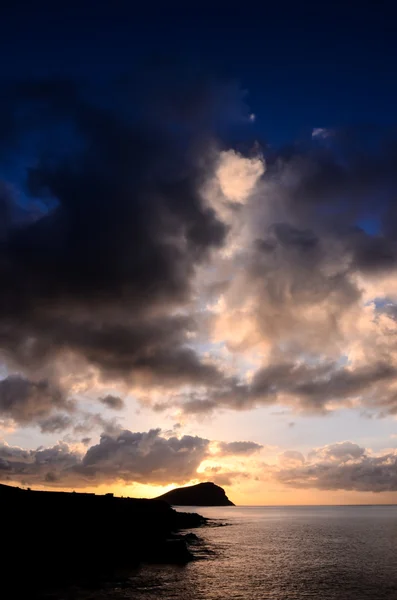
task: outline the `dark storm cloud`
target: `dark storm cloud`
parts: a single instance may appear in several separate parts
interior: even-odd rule
[[[68,375],[84,376],[85,371],[95,366],[100,382],[122,380],[157,411],[179,403],[186,413],[206,413],[221,407],[239,410],[279,402],[303,411],[326,414],[331,403],[347,407],[360,395],[365,406],[381,405],[385,411],[396,411],[396,400],[391,391],[397,372],[388,347],[358,365],[341,366],[342,348],[348,347],[350,333],[343,318],[362,309],[363,285],[360,279],[393,272],[397,264],[397,214],[394,200],[397,189],[397,151],[391,135],[369,131],[372,142],[365,145],[362,134],[334,132],[306,148],[297,145],[268,159],[267,169],[251,196],[241,203],[229,202],[213,182],[220,158],[210,138],[224,103],[230,108],[223,113],[234,114],[233,88],[208,85],[201,80],[167,79],[161,69],[154,75],[96,95],[69,82],[32,82],[18,86],[3,99],[3,113],[12,110],[20,116],[4,138],[4,145],[39,131],[37,155],[28,170],[25,192],[40,201],[43,212],[29,219],[19,213],[8,188],[0,196],[0,214],[4,216],[1,232],[0,271],[4,291],[0,299],[0,346],[10,369],[56,381],[62,366],[75,359]],[[204,359],[195,348],[210,338],[208,321],[226,318],[230,310],[230,320],[218,329],[228,351],[245,356],[256,344],[265,343],[267,359],[248,382],[239,376],[226,376],[219,356]],[[206,300],[222,293],[222,312],[216,316],[203,315]],[[208,294],[198,286],[195,276],[208,260]],[[238,328],[240,316],[250,322],[242,341],[228,340]],[[245,189],[244,170],[233,173],[227,172],[240,191]],[[210,179],[218,199],[203,198],[203,187]],[[162,388],[164,396],[155,401],[150,398],[150,386]],[[43,428],[60,430],[62,417],[46,422]],[[240,156],[232,152],[235,168]],[[368,220],[374,231],[365,231]]]
[[[190,117],[183,101],[171,111],[166,89],[157,95],[157,107],[163,102],[164,111],[153,114],[136,104],[139,86],[134,89],[135,119],[125,108],[130,99],[124,97],[122,109],[112,110],[97,102],[91,102],[71,84],[60,82],[37,82],[19,86],[13,103],[22,113],[15,135],[40,129],[43,142],[38,163],[29,170],[27,185],[30,194],[48,202],[47,215],[29,224],[10,224],[3,236],[5,240],[1,247],[1,275],[4,291],[0,303],[0,338],[10,360],[31,370],[51,363],[61,351],[71,350],[112,376],[128,377],[140,371],[173,380],[206,381],[216,377],[216,369],[203,365],[193,350],[187,347],[186,332],[195,326],[190,319],[177,316],[171,311],[189,301],[191,280],[196,266],[206,258],[208,251],[222,243],[226,229],[202,200],[199,189],[215,166],[206,136],[204,110],[200,114],[200,133],[195,122],[196,109],[192,106]],[[204,89],[201,105],[213,103]],[[113,105],[117,106],[117,89]]]
[[[107,407],[112,409],[115,410],[120,410],[124,408],[125,407],[125,403],[123,399],[117,396],[111,395],[110,394],[98,399],[100,400],[99,401]]]
[[[396,368],[390,365],[383,363],[379,363],[374,365],[363,368],[357,368],[352,371],[346,368],[338,369],[329,375],[325,373],[321,380],[307,380],[302,382],[298,382],[292,389],[292,393],[302,399],[302,403],[306,406],[320,406],[331,400],[340,400],[347,399],[366,392],[371,391],[371,387],[375,386],[384,382],[388,383],[396,378],[397,372]]]
[[[72,430],[73,434],[78,435],[91,432],[94,430],[100,430],[109,435],[115,435],[121,431],[122,429],[117,418],[110,419],[103,417],[103,415],[99,413],[93,413],[86,411],[80,410],[75,417],[72,424]]]
[[[55,430],[59,428],[56,423],[60,424],[60,420],[64,419],[69,420],[67,415],[63,416],[49,417],[54,410],[63,410],[73,411],[74,405],[72,401],[66,399],[62,391],[58,388],[47,381],[43,380],[36,382],[28,380],[20,376],[14,375],[6,378],[0,381],[0,415],[7,418],[10,418],[20,425],[24,425],[42,423],[45,430]]]
[[[396,183],[396,176],[394,169],[397,158],[397,147],[396,143],[397,129],[393,127],[355,125],[332,130],[332,136],[307,146],[295,145],[284,159],[295,167],[301,175],[294,185],[292,199],[316,209],[315,205],[333,200],[348,191],[347,202],[340,202],[336,208],[344,211],[344,215],[352,215],[353,210],[362,210],[364,201],[367,208],[374,201],[368,192],[379,192],[378,185],[380,181],[384,183]]]
[[[43,483],[79,487],[122,480],[127,483],[134,482],[165,484],[172,482],[183,483],[193,478],[198,467],[207,454],[208,450],[209,440],[198,437],[189,436],[165,438],[161,437],[160,429],[141,433],[124,430],[113,436],[103,433],[98,444],[91,446],[83,456],[70,450],[68,444],[60,443],[50,448],[25,451],[5,445],[0,446],[0,478],[5,478],[32,483]]]
[[[218,447],[221,454],[224,455],[234,455],[243,454],[248,455],[257,452],[263,448],[263,446],[254,442],[246,441],[238,441],[236,442],[221,442]]]
[[[209,441],[205,439],[186,435],[180,438],[172,437],[167,439],[160,437],[160,430],[156,429],[145,433],[133,433],[125,430],[116,437],[103,435],[99,443],[88,450],[82,461],[81,473],[90,473],[106,479],[116,477],[129,481],[141,481],[153,483],[169,483],[170,481],[181,482],[189,480],[194,474],[199,465],[207,454]]]
[[[65,436],[63,437],[64,441],[68,441],[76,442],[81,434],[89,433],[95,430],[106,432],[107,434],[114,435],[122,430],[117,418],[108,419],[99,413],[92,413],[76,407],[72,414],[58,413],[56,412],[44,419],[37,420],[33,418],[28,424],[32,426],[38,425],[42,433],[52,433],[67,432]]]
[[[69,415],[63,414],[56,414],[38,422],[42,433],[50,433],[61,432],[71,427],[73,423],[73,419]]]
[[[376,492],[397,491],[397,456],[395,452],[391,452],[378,456],[368,455],[364,449],[350,442],[345,442],[323,448],[309,455],[308,462],[298,461],[293,465],[280,469],[275,476],[278,481],[288,486],[296,488],[311,488],[323,490],[347,490],[367,492]]]
[[[41,447],[36,450],[23,450],[19,448],[6,445],[0,445],[0,478],[3,480],[13,480],[18,481],[24,484],[46,482],[53,483],[58,479],[61,472],[67,473],[71,469],[73,469],[80,459],[79,454],[70,450],[69,446],[64,443],[60,443],[50,448],[43,448]]]
[[[54,359],[54,354],[68,349],[90,364],[99,368],[104,378],[123,378],[132,383],[138,374],[146,375],[165,383],[197,382],[210,383],[219,379],[220,375],[215,367],[202,363],[194,350],[187,346],[187,332],[195,330],[194,320],[187,317],[175,316],[153,317],[147,316],[137,320],[134,315],[128,315],[122,299],[109,301],[107,314],[103,315],[100,307],[88,313],[84,309],[71,306],[62,309],[65,314],[55,318],[50,314],[52,309],[44,306],[35,310],[42,313],[39,318],[33,315],[33,320],[4,327],[2,338],[14,360],[28,370],[38,368]],[[27,335],[30,339],[30,344],[26,344]]]
[[[22,426],[38,426],[42,433],[56,433],[68,430],[77,434],[87,433],[97,428],[110,434],[121,430],[116,419],[108,419],[97,413],[92,413],[81,409],[74,400],[67,398],[64,392],[53,384],[46,380],[32,381],[17,375],[12,375],[0,381],[0,417],[4,417],[6,422],[13,423]]]
[[[4,242],[5,240],[12,221],[13,215],[12,216],[13,211],[12,192],[3,182],[0,182],[0,243]]]
[[[393,366],[380,362],[376,364],[353,370],[343,367],[331,362],[312,366],[303,363],[299,364],[287,363],[275,364],[257,371],[250,385],[242,384],[231,379],[222,391],[214,392],[211,398],[194,399],[181,404],[183,409],[186,413],[197,414],[213,411],[216,407],[231,408],[238,410],[243,410],[266,404],[270,405],[280,401],[288,402],[297,409],[312,413],[326,413],[328,409],[327,404],[332,401],[337,402],[342,406],[349,405],[349,399],[361,394],[370,401],[377,393],[379,404],[386,403],[390,395],[388,391],[388,385],[397,377],[397,369]]]
[[[397,146],[391,139],[396,132],[390,135],[383,130],[371,130],[368,134],[380,138],[370,143],[364,143],[363,127],[347,132],[334,132],[331,145],[316,144],[306,148],[297,145],[288,156],[279,155],[268,167],[264,180],[265,184],[256,194],[253,204],[258,225],[253,225],[254,247],[246,266],[256,283],[256,291],[263,292],[266,310],[272,300],[278,303],[281,315],[287,322],[289,304],[296,309],[303,305],[313,305],[335,296],[333,310],[337,324],[339,313],[360,299],[360,290],[352,277],[358,273],[365,276],[397,269],[396,220],[391,217],[395,212],[395,195],[397,191]]]
[[[340,240],[350,261],[350,268],[364,273],[379,270],[395,269],[397,258],[396,234],[397,214],[394,199],[397,188],[397,160],[396,129],[357,127],[333,132],[332,142],[316,145],[307,151],[297,149],[288,162],[289,174],[295,176],[295,183],[286,177],[283,184],[288,186],[288,216],[292,225],[304,229],[312,242],[319,236],[330,235]],[[374,230],[368,232],[361,225],[362,218],[373,224]]]

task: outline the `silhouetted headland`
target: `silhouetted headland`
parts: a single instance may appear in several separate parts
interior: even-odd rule
[[[134,567],[143,562],[151,562],[184,564],[194,558],[188,548],[189,536],[177,535],[180,529],[198,527],[206,523],[206,519],[197,513],[176,512],[166,501],[114,497],[113,494],[97,495],[88,493],[32,491],[0,484],[0,499],[3,520],[2,539],[5,557],[2,562],[3,584],[20,585],[24,583],[30,587],[67,584],[82,578],[87,579],[111,575],[113,570]]]
[[[163,500],[174,506],[236,506],[228,498],[225,492],[222,488],[211,482],[206,482],[195,485],[182,488],[177,488],[166,493],[155,499],[158,500]]]

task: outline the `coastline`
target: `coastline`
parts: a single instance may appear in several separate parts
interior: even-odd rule
[[[3,563],[3,586],[18,592],[22,589],[46,590],[52,587],[66,587],[75,583],[94,582],[110,578],[121,570],[137,568],[144,563],[174,564],[183,565],[195,559],[188,546],[198,542],[198,537],[191,533],[184,534],[182,530],[199,528],[207,523],[207,519],[197,513],[176,511],[164,501],[115,497],[111,494],[100,496],[95,494],[31,491],[0,484],[0,498],[3,514],[7,516],[7,525],[4,529],[3,544],[6,551]]]

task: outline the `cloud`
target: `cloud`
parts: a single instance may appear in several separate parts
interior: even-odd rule
[[[357,408],[380,415],[393,414],[397,411],[397,346],[395,342],[396,325],[392,305],[386,311],[378,301],[396,303],[397,231],[389,220],[394,212],[393,196],[397,190],[397,156],[395,139],[382,130],[358,131],[335,131],[327,147],[317,144],[304,148],[297,145],[288,151],[266,159],[266,170],[230,217],[213,201],[218,214],[231,224],[222,252],[213,259],[213,271],[218,273],[218,290],[212,271],[209,289],[217,290],[209,303],[209,337],[213,344],[223,345],[217,364],[221,363],[229,376],[205,392],[195,393],[180,402],[185,413],[203,413],[225,408],[248,410],[260,405],[279,404],[301,412],[324,414],[342,407]]]
[[[47,207],[42,217],[30,222],[8,220],[1,252],[1,275],[5,292],[0,307],[0,337],[9,366],[32,372],[58,373],[65,359],[75,357],[82,370],[93,365],[104,378],[135,380],[157,378],[166,384],[186,382],[207,383],[217,377],[216,369],[205,364],[189,343],[188,333],[197,327],[191,315],[181,316],[180,311],[192,298],[192,280],[196,269],[224,239],[226,227],[203,201],[200,189],[217,165],[206,131],[210,126],[210,107],[218,95],[203,86],[200,103],[191,96],[178,97],[172,89],[158,90],[149,103],[143,91],[139,119],[128,114],[129,97],[122,97],[123,110],[110,110],[92,101],[93,95],[81,93],[72,82],[36,81],[21,85],[14,91],[13,106],[23,108],[28,118],[16,127],[15,140],[39,128],[45,141],[37,160],[27,173],[26,186],[31,197],[38,197]],[[67,125],[73,138],[70,146],[45,146],[54,137],[47,134],[54,122],[59,127]],[[156,109],[162,96],[162,112]]]
[[[26,450],[16,447],[9,446],[6,443],[0,444],[0,478],[4,481],[18,481],[23,484],[38,483],[49,483],[54,484],[60,480],[61,474],[70,473],[80,460],[80,455],[76,452],[72,451],[66,443],[61,442],[50,448],[44,448],[40,447],[36,450]]]
[[[237,481],[245,480],[251,478],[251,474],[245,471],[237,471],[224,469],[221,467],[217,467],[207,467],[202,471],[201,475],[204,482],[209,480],[216,484],[220,486],[231,486]]]
[[[137,483],[164,485],[172,483],[182,484],[197,479],[223,477],[225,481],[250,476],[244,469],[237,470],[226,467],[210,467],[202,471],[198,470],[202,462],[212,456],[210,449],[210,440],[197,436],[185,435],[178,437],[157,429],[152,429],[146,432],[134,432],[119,429],[102,433],[98,443],[89,446],[91,437],[80,438],[80,444],[69,444],[64,441],[48,448],[40,447],[35,450],[28,450],[11,446],[4,442],[0,444],[0,480],[60,487],[72,487],[81,488],[104,484],[110,485],[117,482],[126,484]],[[248,442],[220,443],[222,456],[239,455],[246,456],[261,449],[259,444]],[[88,447],[82,451],[83,446]]]
[[[312,131],[312,138],[316,138],[325,139],[332,135],[332,131],[328,129],[324,128],[314,128]]]
[[[128,481],[143,481],[147,483],[155,483],[184,482],[192,478],[201,462],[207,453],[209,441],[205,439],[194,436],[171,437],[167,439],[160,437],[160,430],[156,429],[145,433],[133,433],[126,430],[116,437],[103,435],[99,443],[88,450],[82,461],[81,472],[86,473],[98,474],[101,478],[112,478],[116,477]]]
[[[111,395],[106,395],[105,397],[99,398],[99,401],[106,406],[114,410],[120,410],[124,408],[125,407],[125,403],[123,399],[117,396]]]
[[[259,445],[252,442],[217,443],[226,447],[226,451],[217,456],[225,456],[226,464],[207,464],[214,455],[210,451],[210,440],[196,436],[164,437],[160,429],[153,429],[146,432],[133,432],[126,430],[102,434],[99,442],[82,451],[74,448],[90,445],[90,438],[83,438],[80,446],[61,442],[51,447],[31,450],[11,446],[4,442],[0,444],[0,480],[17,482],[26,485],[41,485],[64,488],[84,488],[104,484],[109,485],[138,483],[164,485],[172,483],[181,484],[196,480],[211,480],[220,485],[233,485],[236,481],[267,478],[289,488],[373,492],[397,491],[397,454],[394,449],[375,454],[350,441],[342,442],[314,449],[305,456],[301,452],[288,450],[279,455],[277,466],[262,463],[246,464],[241,463],[236,467],[228,464],[228,457],[235,456],[242,458],[260,449]],[[236,444],[245,444],[245,451],[240,445],[231,449]]]
[[[314,414],[324,414],[338,407],[353,407],[354,399],[361,394],[363,404],[366,397],[369,404],[379,402],[377,394],[381,395],[396,378],[397,371],[395,366],[379,363],[354,369],[339,366],[336,362],[326,362],[311,366],[303,362],[275,363],[271,365],[257,370],[254,374],[250,383],[243,383],[234,379],[225,379],[223,389],[211,392],[211,396],[198,398],[180,403],[181,408],[188,414],[197,414],[210,412],[218,408],[231,408],[237,410],[245,410],[261,405],[271,405],[277,403],[288,405],[298,411]]]
[[[40,428],[42,433],[51,433],[60,432],[70,428],[73,424],[73,420],[68,414],[56,414],[39,421]]]
[[[2,417],[3,429],[9,429],[18,426],[38,426],[42,433],[55,433],[69,430],[77,434],[86,433],[96,429],[113,433],[120,430],[117,420],[104,418],[100,413],[89,412],[80,407],[75,400],[68,398],[63,390],[47,380],[32,381],[18,375],[11,375],[0,381],[0,417]]]
[[[231,150],[220,153],[219,163],[216,175],[222,192],[230,201],[238,203],[244,203],[248,198],[259,178],[263,174],[264,170],[263,162],[260,157],[254,159],[246,158]]]
[[[111,385],[117,397],[133,394],[142,404],[155,410],[180,409],[187,414],[205,414],[218,409],[248,410],[260,405],[280,404],[298,412],[325,414],[344,406],[382,415],[397,413],[396,275],[397,259],[397,146],[393,130],[362,128],[329,131],[313,129],[313,142],[274,151],[251,144],[244,152],[217,138],[217,119],[241,122],[241,96],[229,86],[218,86],[203,80],[186,84],[176,78],[160,78],[157,71],[141,86],[113,87],[115,110],[96,100],[99,96],[70,82],[31,82],[20,85],[3,102],[4,112],[18,110],[25,118],[11,119],[4,144],[9,148],[39,128],[43,135],[36,159],[27,171],[24,192],[29,199],[23,210],[18,210],[14,186],[1,187],[0,214],[4,217],[1,231],[0,268],[4,291],[0,305],[0,349],[10,371],[21,373],[26,379],[46,381],[50,389],[63,389],[66,396]],[[56,419],[49,409],[38,416],[47,430],[67,423],[61,404]],[[54,144],[54,125],[69,130],[70,144]],[[42,211],[32,210],[34,198]]]
[[[300,466],[305,463],[305,459],[302,453],[295,451],[288,450],[282,453],[279,457],[279,464],[283,467],[291,467]]]
[[[281,468],[274,476],[281,484],[295,488],[304,488],[326,490],[351,490],[365,492],[374,492],[397,491],[397,451],[388,451],[382,454],[374,455],[369,453],[363,448],[351,442],[342,442],[317,449],[309,454],[306,461],[300,453],[293,452],[285,453],[281,458]]]
[[[141,433],[124,430],[114,435],[102,434],[99,443],[89,447],[84,454],[74,451],[68,444],[61,442],[50,448],[39,448],[35,450],[25,450],[5,444],[0,445],[0,478],[6,480],[70,487],[84,487],[105,483],[109,484],[119,481],[126,483],[138,482],[155,484],[184,483],[194,478],[198,467],[208,452],[209,440],[195,436],[188,436],[163,438],[159,429]],[[82,443],[89,444],[89,438],[85,438]]]
[[[309,459],[312,460],[334,461],[339,463],[343,463],[352,460],[361,459],[365,454],[365,449],[349,441],[345,441],[314,450],[308,454]]]
[[[76,415],[72,425],[73,434],[77,435],[89,433],[96,429],[104,432],[110,435],[114,435],[118,433],[122,430],[118,418],[113,418],[109,419],[98,413],[94,413],[82,410],[80,410]]]
[[[235,442],[220,442],[218,445],[219,453],[222,455],[237,455],[242,454],[247,455],[252,454],[261,450],[263,446],[254,442],[248,441],[237,441]]]
[[[72,401],[66,399],[64,393],[58,388],[46,380],[32,381],[20,376],[12,375],[0,381],[0,416],[11,419],[20,425],[36,424],[38,422],[43,423],[43,429],[55,431],[57,428],[55,425],[56,420],[65,422],[71,418],[66,415],[49,416],[55,411],[60,410],[74,411],[74,405]],[[52,426],[50,419],[52,419]]]

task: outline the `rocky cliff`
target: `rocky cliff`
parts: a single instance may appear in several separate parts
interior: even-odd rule
[[[181,488],[177,488],[166,493],[155,499],[158,500],[163,500],[174,506],[234,506],[233,502],[229,500],[225,492],[222,488],[211,482],[206,482],[195,485]]]

